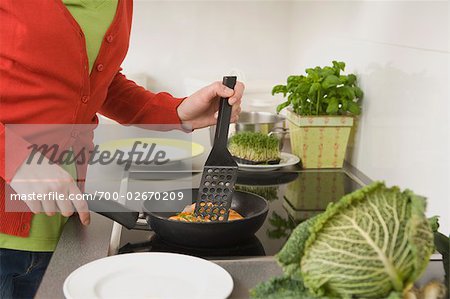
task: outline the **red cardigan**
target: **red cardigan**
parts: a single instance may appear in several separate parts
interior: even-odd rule
[[[28,155],[28,151],[20,150],[30,143],[29,136],[24,136],[5,127],[6,124],[95,124],[99,121],[96,116],[98,112],[123,124],[180,124],[176,109],[183,99],[176,99],[166,93],[154,94],[138,86],[120,73],[120,66],[127,52],[131,28],[132,10],[132,0],[119,0],[116,16],[106,34],[91,73],[89,74],[84,34],[61,0],[0,0],[0,195],[0,233],[28,237],[32,216],[31,212],[5,212],[5,193],[14,192],[7,183]],[[90,130],[74,130],[65,136],[64,144],[77,150],[78,143],[92,143],[92,125]],[[8,148],[17,147],[17,151],[5,161],[5,137],[8,133]],[[85,177],[86,167],[82,166],[77,169],[79,176]]]

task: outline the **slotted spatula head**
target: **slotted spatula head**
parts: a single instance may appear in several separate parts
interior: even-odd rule
[[[238,170],[238,166],[227,149],[228,134],[232,109],[228,102],[228,98],[221,98],[213,147],[205,164],[199,189],[199,197],[197,200],[195,208],[195,215],[213,221],[227,221]],[[229,88],[234,89],[237,78],[233,76],[223,77],[223,84]]]

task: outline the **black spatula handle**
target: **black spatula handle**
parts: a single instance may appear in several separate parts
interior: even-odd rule
[[[228,102],[228,98],[220,98],[220,102],[219,107],[217,123],[215,134],[214,145],[226,147],[227,143],[230,122],[231,118],[232,108]],[[237,76],[224,76],[223,79],[223,85],[224,85],[232,89],[234,89],[237,80]]]

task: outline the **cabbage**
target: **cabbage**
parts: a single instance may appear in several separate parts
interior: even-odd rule
[[[277,257],[287,276],[291,279],[302,283],[305,287],[305,296],[337,298],[397,298],[412,286],[413,282],[424,272],[434,248],[432,230],[425,216],[425,199],[408,190],[401,192],[398,187],[387,188],[382,182],[377,182],[343,197],[339,202],[329,205],[326,211],[302,224],[297,227]]]

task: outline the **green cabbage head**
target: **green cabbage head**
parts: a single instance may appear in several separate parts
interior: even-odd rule
[[[314,219],[308,229],[308,235],[305,242],[301,247],[299,275],[307,289],[314,295],[319,297],[360,298],[384,298],[393,293],[400,294],[411,286],[414,281],[420,277],[427,265],[434,248],[432,230],[425,216],[425,199],[408,190],[401,192],[398,187],[387,188],[382,182],[377,182],[344,197],[338,202],[329,206],[325,212]],[[278,259],[283,257],[282,251]]]

